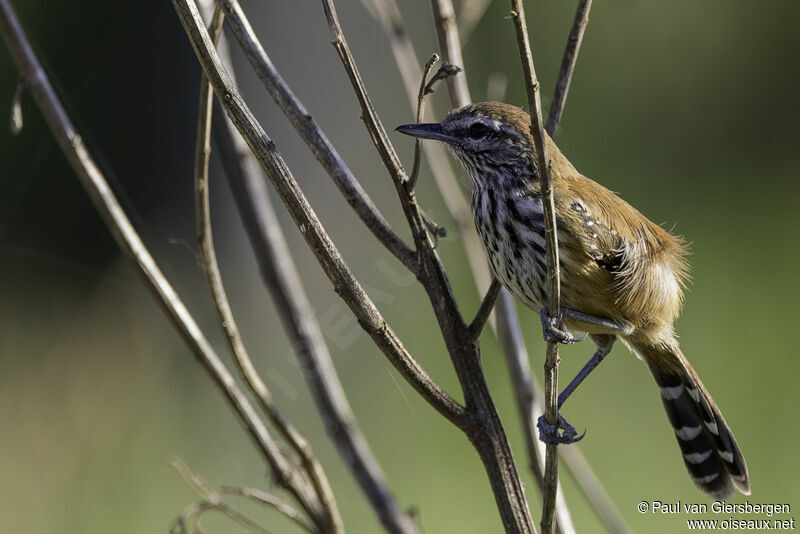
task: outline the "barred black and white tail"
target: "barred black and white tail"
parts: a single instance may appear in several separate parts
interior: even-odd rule
[[[715,403],[696,373],[677,346],[671,347],[635,346],[636,351],[645,359],[660,389],[662,401],[679,443],[685,464],[693,481],[699,489],[718,500],[727,500],[737,489],[745,495],[750,495],[750,482],[746,463],[733,435]]]

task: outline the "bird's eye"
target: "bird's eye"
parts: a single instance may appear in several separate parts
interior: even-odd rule
[[[491,129],[486,125],[480,122],[475,122],[469,129],[469,137],[476,139],[481,139],[485,137],[490,133]]]

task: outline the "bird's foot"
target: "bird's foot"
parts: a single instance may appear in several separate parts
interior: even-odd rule
[[[537,424],[539,431],[539,440],[548,445],[570,444],[580,441],[585,436],[586,431],[579,436],[575,428],[562,416],[558,413],[558,420],[556,425],[550,425],[547,421],[544,415],[539,418]]]
[[[572,344],[583,340],[586,336],[576,338],[566,327],[564,323],[563,309],[557,318],[551,318],[547,307],[543,307],[540,311],[540,316],[543,329],[543,337],[546,342],[557,342],[563,344]]]

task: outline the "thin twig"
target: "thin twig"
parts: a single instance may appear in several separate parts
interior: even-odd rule
[[[320,508],[324,515],[313,519],[324,532],[343,532],[340,514],[327,477],[305,438],[282,416],[273,401],[272,396],[256,369],[247,350],[229,303],[216,256],[211,224],[209,193],[209,168],[213,94],[206,77],[202,74],[200,94],[195,171],[197,233],[202,265],[219,317],[221,325],[238,368],[245,382],[258,400],[263,410],[299,457],[306,473],[314,488],[314,501],[303,506],[307,511]],[[218,41],[224,18],[224,12],[218,7],[214,9],[209,30],[214,44]],[[278,479],[290,481],[291,473],[278,473]]]
[[[498,296],[503,288],[503,287],[497,278],[493,278],[491,284],[484,297],[480,307],[469,327],[470,332],[474,339],[478,339],[490,314],[491,314]]]
[[[224,493],[244,497],[250,500],[266,506],[277,511],[292,521],[305,531],[311,533],[315,531],[314,527],[298,512],[288,503],[284,500],[274,495],[257,488],[230,486],[223,486],[220,490]]]
[[[196,524],[200,514],[209,509],[213,509],[222,513],[249,530],[258,534],[270,534],[270,532],[225,502],[221,497],[208,483],[203,477],[198,474],[192,472],[184,462],[178,458],[173,458],[171,464],[180,474],[186,483],[203,499],[206,506],[201,506],[192,512],[191,508],[188,515],[185,511],[183,516],[190,515],[196,515],[191,521]]]
[[[215,136],[221,152],[221,159],[263,277],[278,310],[314,400],[324,422],[324,428],[335,445],[346,467],[351,471],[377,513],[383,525],[389,532],[412,534],[417,532],[415,523],[405,512],[390,491],[384,475],[365,438],[359,429],[311,306],[306,295],[287,243],[271,204],[263,174],[258,162],[219,105],[217,114],[224,119],[215,124]],[[218,48],[222,61],[232,76],[233,72],[227,47]],[[240,12],[231,9],[232,17]]]
[[[189,346],[233,407],[237,416],[271,467],[277,472],[292,472],[255,409],[204,335],[178,295],[163,275],[120,205],[71,122],[33,51],[15,14],[7,0],[0,0],[0,31],[10,50],[14,61],[26,81],[26,85],[60,147],[122,251],[136,264],[138,270]],[[296,488],[301,485],[287,483],[287,489],[301,502],[300,495]],[[198,24],[203,24],[198,15]]]
[[[512,16],[524,74],[531,119],[531,133],[537,158],[538,176],[540,180],[540,192],[544,210],[548,283],[548,308],[551,318],[560,316],[560,279],[558,255],[557,234],[551,172],[546,153],[546,140],[541,115],[541,108],[538,83],[533,62],[522,0],[511,0]],[[557,445],[548,445],[547,449],[544,478],[543,507],[541,526],[543,534],[549,534],[555,531],[558,460]],[[558,421],[558,343],[550,340],[547,344],[547,353],[545,365],[545,417],[549,424],[556,425]]]
[[[431,0],[434,22],[440,48],[444,60],[459,67],[464,65],[454,6],[451,0]],[[451,77],[448,81],[448,87],[452,101],[459,102],[459,107],[471,102],[466,76],[462,74]]]
[[[546,131],[551,137],[555,136],[563,111],[584,33],[588,23],[592,0],[579,0],[575,16],[563,57],[552,102],[549,111],[546,126]]]
[[[416,122],[421,124],[424,113],[425,97],[428,92],[432,92],[432,85],[428,85],[427,80],[429,74],[435,63],[439,62],[439,54],[433,54],[425,64],[422,75],[417,100],[417,107]],[[418,178],[420,158],[420,139],[416,139],[414,149],[414,153],[412,171],[409,180],[409,188],[414,189]],[[431,84],[437,80],[435,78],[431,80]]]
[[[275,146],[255,119],[225,72],[215,51],[197,10],[192,0],[173,0],[173,4],[201,65],[229,116],[266,172],[297,225],[304,230],[303,235],[332,284],[335,290],[350,308],[362,327],[409,383],[439,412],[459,427],[469,427],[469,416],[462,406],[436,384],[410,355],[351,272],[321,224]]]
[[[414,251],[395,233],[319,126],[295,95],[275,67],[252,28],[237,0],[222,1],[217,0],[218,5],[222,6],[228,17],[228,24],[259,78],[265,87],[306,143],[365,225],[391,253],[395,255],[406,267],[415,273],[418,268]]]

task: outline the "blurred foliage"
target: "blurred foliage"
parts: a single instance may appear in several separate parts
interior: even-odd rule
[[[795,381],[800,371],[792,330],[798,322],[798,133],[800,78],[797,65],[798,2],[595,2],[557,142],[580,171],[616,191],[650,217],[692,242],[693,281],[678,328],[685,351],[717,400],[749,461],[754,502],[799,503]],[[194,496],[168,463],[177,454],[212,483],[269,487],[269,475],[223,401],[111,241],[26,94],[23,100],[25,127],[18,137],[0,132],[0,481],[0,529],[4,532],[163,532]],[[72,4],[27,0],[13,2],[73,117],[165,271],[221,351],[224,347],[194,255],[191,172],[198,68],[169,3],[84,2]],[[340,304],[285,214],[281,216],[358,419],[402,503],[418,508],[426,532],[497,532],[501,527],[479,459],[461,434],[435,415],[391,369]],[[635,507],[642,500],[708,502],[689,481],[652,382],[644,367],[620,346],[565,408],[568,419],[589,432],[580,445],[629,523],[640,532],[684,531],[686,516],[641,515]],[[241,60],[237,65],[247,98],[287,159],[346,257],[413,353],[449,391],[458,389],[424,295],[361,226]],[[314,3],[249,2],[245,5],[275,62],[391,221],[404,228],[394,194],[359,120],[355,99],[333,51],[319,6]],[[378,522],[327,440],[252,259],[221,173],[212,182],[218,251],[233,303],[251,350],[284,411],[310,439],[332,480],[349,532],[376,532]],[[386,127],[409,121],[411,115],[385,39],[357,1],[340,1],[340,17]],[[464,50],[473,97],[482,100],[489,75],[500,72],[509,80],[508,101],[522,106],[526,100],[506,2],[493,2]],[[548,0],[527,6],[533,49],[547,107],[575,4]],[[528,471],[504,361],[493,338],[483,339],[484,365],[538,517],[539,499]],[[465,314],[479,305],[456,238],[442,240],[440,249]],[[436,49],[426,1],[402,4],[421,59]],[[601,532],[601,527],[567,475],[562,478],[580,532]],[[0,51],[0,108],[8,109],[17,78],[7,53]],[[521,309],[535,372],[544,363],[536,315]],[[451,227],[429,178],[423,175],[419,195],[433,217]],[[563,350],[563,377],[576,372],[590,349],[581,344]],[[243,508],[277,532],[292,531],[282,520],[251,505]],[[209,532],[236,532],[222,519],[208,516]],[[396,137],[401,156],[410,161],[411,143]],[[442,90],[434,99],[440,114],[448,107]]]

